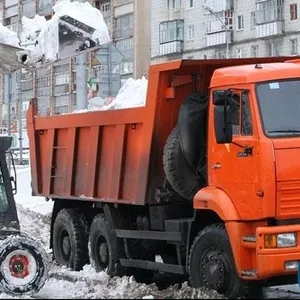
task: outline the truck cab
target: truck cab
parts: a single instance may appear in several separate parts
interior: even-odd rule
[[[230,237],[240,274],[246,278],[263,278],[296,272],[298,268],[299,253],[300,215],[299,193],[300,183],[300,125],[299,121],[300,105],[297,100],[300,86],[299,67],[299,60],[277,63],[227,67],[216,70],[211,78],[210,96],[207,158],[208,168],[208,185],[195,194],[194,205],[195,209],[212,209],[224,220]],[[235,242],[238,233],[239,243]],[[250,255],[251,259],[246,259]]]

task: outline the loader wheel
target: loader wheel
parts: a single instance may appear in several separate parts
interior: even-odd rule
[[[220,224],[215,224],[207,227],[199,233],[199,234],[195,239],[191,249],[189,260],[189,268],[190,282],[192,287],[196,288],[204,286],[209,289],[213,289],[229,298],[237,298],[243,296],[243,282],[239,277],[236,271],[235,264],[229,239],[224,225]]]
[[[82,216],[73,209],[62,209],[58,214],[55,220],[53,228],[53,249],[54,257],[56,261],[59,265],[64,265],[76,271],[81,270],[83,266],[89,262],[88,253],[88,235],[86,231],[86,226],[83,222]]]
[[[34,240],[26,236],[10,236],[1,243],[0,250],[0,291],[18,296],[19,295],[32,295],[38,292],[44,285],[48,275],[50,264],[47,254],[41,244]]]
[[[98,214],[93,220],[90,230],[89,241],[89,251],[91,264],[97,272],[106,271],[108,275],[115,276],[121,276],[125,275],[125,268],[121,267],[119,262],[121,247],[114,232],[113,228],[110,228],[106,219],[103,214]]]
[[[164,169],[165,174],[168,181],[171,185],[174,190],[182,197],[186,199],[192,200],[197,191],[200,190],[201,186],[197,180],[196,176],[191,169],[188,164],[185,160],[181,151],[179,140],[178,131],[178,127],[175,127],[169,136],[166,142],[164,149],[163,161]]]

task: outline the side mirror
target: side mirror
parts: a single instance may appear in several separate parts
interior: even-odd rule
[[[232,141],[233,134],[230,107],[229,105],[216,105],[214,109],[214,118],[215,132],[217,143],[220,144],[231,143]]]
[[[222,106],[226,104],[229,100],[232,95],[232,92],[229,90],[221,90],[219,91],[217,90],[213,92],[213,104],[218,106]]]

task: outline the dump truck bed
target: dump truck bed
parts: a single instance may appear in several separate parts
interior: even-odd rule
[[[277,61],[283,61],[288,58],[274,58],[237,59],[219,60],[179,60],[150,66],[146,107],[106,111],[94,111],[54,116],[41,117],[36,115],[37,107],[37,99],[32,99],[27,115],[27,128],[30,145],[30,151],[33,194],[52,198],[77,199],[142,205],[155,202],[155,192],[157,188],[162,186],[165,178],[163,170],[162,159],[163,150],[167,137],[176,124],[179,109],[184,97],[193,91],[193,75],[197,75],[199,79],[198,89],[208,92],[211,77],[215,69],[226,66]]]

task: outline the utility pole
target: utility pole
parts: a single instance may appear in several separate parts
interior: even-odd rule
[[[21,89],[21,70],[20,70],[16,72],[16,93],[18,106],[19,128],[19,153],[20,163],[22,166],[23,162],[23,138],[22,133],[23,128],[22,123],[23,125],[22,116],[23,108],[22,101],[20,93]],[[22,0],[18,0],[18,37],[20,37],[22,27],[21,26],[22,15],[23,9]]]
[[[5,97],[7,104],[8,116],[7,123],[8,136],[11,136],[11,109],[12,91],[12,77],[10,73],[8,76],[7,74],[5,79],[6,83],[6,90]],[[8,166],[9,174],[11,171],[11,156],[8,156]]]
[[[87,83],[88,79],[87,72],[87,54],[85,53],[81,53],[83,54],[79,54],[76,58],[76,98],[77,110],[87,109],[87,92],[88,94],[87,87]]]

